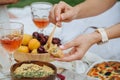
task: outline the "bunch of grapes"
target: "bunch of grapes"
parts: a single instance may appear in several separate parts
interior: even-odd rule
[[[33,32],[32,36],[34,37],[32,38],[35,38],[40,41],[41,45],[37,50],[38,53],[46,53],[47,52],[44,48],[43,46],[47,43],[49,36],[47,35],[42,34],[44,33]],[[55,37],[53,37],[52,43],[55,44],[59,45],[57,46],[61,45],[61,40],[59,38]]]

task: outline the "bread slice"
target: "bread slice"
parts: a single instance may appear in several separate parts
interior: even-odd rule
[[[49,53],[53,56],[58,58],[62,58],[64,56],[63,51],[56,45],[58,44],[52,44],[48,47],[49,46],[44,46],[44,47],[48,53]]]

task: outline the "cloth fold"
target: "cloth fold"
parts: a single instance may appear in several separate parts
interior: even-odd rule
[[[71,62],[65,62],[55,61],[50,63],[54,64],[54,65],[59,68],[63,68],[68,70],[71,71],[78,73],[78,74],[85,73],[91,65],[97,61],[105,60],[103,59],[102,58],[98,56],[93,53],[87,52],[84,57],[80,60],[78,60]]]

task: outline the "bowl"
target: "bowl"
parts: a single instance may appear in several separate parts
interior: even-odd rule
[[[120,61],[118,60],[100,60],[102,61],[98,61],[92,64],[88,70],[86,72],[87,75],[91,77],[97,78],[101,80],[101,79],[104,80],[120,80],[120,71],[119,73],[120,67]],[[111,76],[112,75],[114,76]]]
[[[49,53],[39,53],[41,54],[37,53],[37,54],[28,53],[16,52],[18,51],[14,52],[14,58],[17,62],[28,61],[35,61],[33,60],[37,61],[41,61],[50,62],[54,60],[51,58]]]
[[[55,80],[55,79],[57,75],[57,71],[56,67],[52,64],[47,62],[39,61],[22,61],[24,62],[19,62],[12,65],[10,70],[11,72],[12,80]],[[46,65],[47,66],[53,69],[54,70],[54,74],[48,76],[36,78],[24,77],[19,78],[15,77],[13,72],[17,69],[16,68],[20,67],[22,64],[26,64],[24,63],[30,64],[31,63],[36,64],[40,66]]]

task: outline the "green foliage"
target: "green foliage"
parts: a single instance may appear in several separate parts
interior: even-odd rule
[[[15,4],[11,4],[7,6],[10,7],[23,7],[29,5],[34,2],[44,1],[49,2],[53,4],[55,4],[61,1],[63,1],[71,5],[72,6],[73,6],[79,3],[85,1],[83,0],[19,0],[19,2]]]

